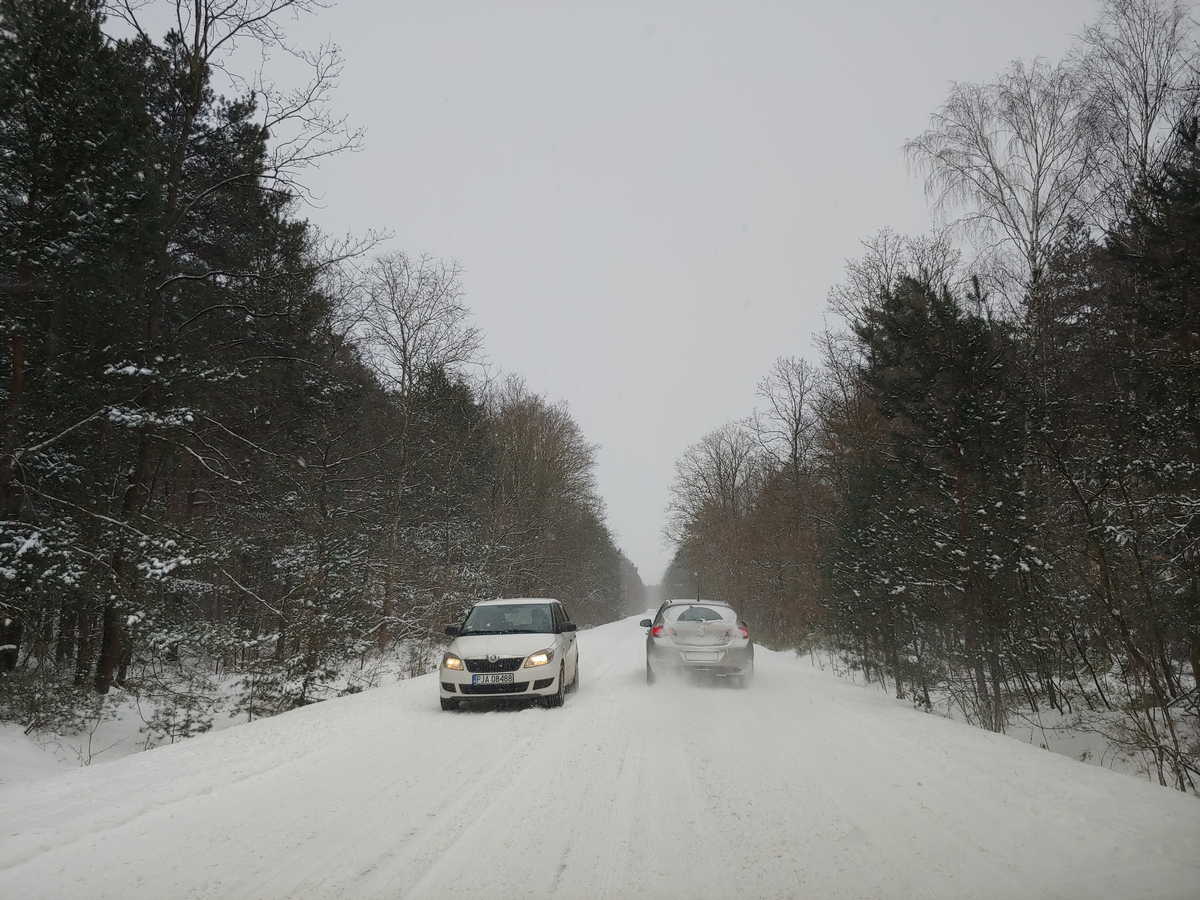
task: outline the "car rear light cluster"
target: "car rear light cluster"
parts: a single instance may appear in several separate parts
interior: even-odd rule
[[[743,638],[749,639],[749,633],[748,628],[744,625],[739,625],[738,630]]]
[[[658,638],[662,636],[665,627],[661,624],[652,627],[650,631],[651,637]]]

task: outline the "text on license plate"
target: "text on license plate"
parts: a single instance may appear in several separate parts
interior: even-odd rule
[[[716,652],[686,652],[684,655],[685,659],[691,661],[716,661],[720,654]]]
[[[472,674],[472,684],[510,684],[514,682],[514,677],[513,673],[502,673],[498,674]]]

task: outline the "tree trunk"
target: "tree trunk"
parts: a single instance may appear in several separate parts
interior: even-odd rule
[[[77,632],[76,655],[74,685],[81,688],[87,681],[92,662],[94,618],[91,612],[81,607],[77,621]]]
[[[18,420],[23,400],[25,377],[25,336],[20,334],[12,334],[9,338],[9,349],[11,366],[8,399],[2,421],[3,436],[0,440],[0,449],[3,453],[0,457],[0,516],[12,520],[18,519],[23,508],[23,492],[16,478],[14,457],[18,442]]]
[[[1200,635],[1194,635],[1190,638],[1190,660],[1193,677],[1193,681],[1196,685],[1200,685]]]
[[[63,601],[60,608],[55,658],[56,664],[60,670],[72,656],[75,648],[76,634],[79,612],[77,598],[72,595]]]
[[[106,694],[113,683],[122,652],[123,638],[123,630],[119,621],[120,613],[115,596],[111,594],[104,601],[101,623],[100,648],[94,683],[95,690],[100,694]]]
[[[992,721],[989,729],[998,733],[1002,733],[1006,724],[1006,716],[1003,666],[999,652],[993,640],[992,646],[989,651],[989,664],[992,686]]]
[[[24,629],[23,624],[19,619],[6,617],[0,620],[0,672],[12,672],[16,669]]]

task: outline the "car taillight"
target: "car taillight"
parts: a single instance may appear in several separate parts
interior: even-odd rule
[[[656,638],[661,637],[664,629],[664,626],[660,624],[652,627],[650,633],[652,637]]]
[[[743,638],[749,639],[749,635],[748,628],[744,625],[739,625],[738,629],[741,634]]]

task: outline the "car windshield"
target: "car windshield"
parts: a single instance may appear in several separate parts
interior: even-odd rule
[[[480,605],[473,608],[465,619],[461,632],[462,635],[482,634],[553,633],[553,618],[550,605],[543,603],[530,603],[526,604],[508,604]]]

